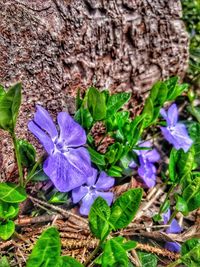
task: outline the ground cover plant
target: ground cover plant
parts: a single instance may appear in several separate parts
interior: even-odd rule
[[[159,81],[152,88],[141,113],[133,118],[129,111],[123,108],[132,96],[128,93],[110,94],[108,90],[99,91],[96,87],[91,87],[81,96],[79,91],[76,100],[76,111],[74,118],[65,112],[59,112],[55,123],[45,107],[37,106],[33,119],[28,123],[27,130],[37,138],[46,152],[39,157],[32,144],[25,140],[19,140],[14,132],[21,102],[21,83],[16,84],[7,90],[0,88],[0,128],[8,132],[12,137],[18,168],[19,178],[17,183],[4,182],[0,184],[0,242],[1,253],[0,266],[104,266],[177,266],[181,264],[185,266],[200,266],[200,249],[198,208],[200,207],[200,175],[199,146],[200,138],[199,107],[194,105],[195,98],[188,89],[188,84],[179,83],[177,76],[164,81]],[[180,114],[182,97],[188,104],[188,109]]]

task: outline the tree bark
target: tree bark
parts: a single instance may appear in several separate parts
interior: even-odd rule
[[[31,117],[34,111],[36,103],[43,105],[53,114],[67,107],[70,113],[74,113],[74,100],[78,87],[83,91],[90,85],[94,85],[101,89],[106,88],[113,92],[128,91],[133,93],[132,101],[130,107],[136,115],[138,106],[143,100],[143,95],[155,81],[174,75],[183,76],[187,67],[188,57],[188,37],[181,19],[181,5],[179,0],[1,0],[0,7],[0,82],[7,87],[20,79],[23,83],[23,103],[17,129],[18,135],[30,139],[27,130],[27,122]]]

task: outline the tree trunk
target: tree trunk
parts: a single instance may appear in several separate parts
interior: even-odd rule
[[[188,56],[188,37],[181,19],[181,5],[179,0],[1,0],[0,7],[0,81],[5,87],[19,80],[23,81],[23,103],[17,129],[19,135],[30,139],[27,129],[27,122],[31,117],[34,111],[36,102],[43,105],[53,114],[68,106],[69,112],[74,113],[74,99],[78,87],[82,90],[93,84],[99,88],[108,88],[112,91],[129,91],[133,93],[132,102],[133,113],[137,113],[137,104],[142,101],[143,93],[147,91],[155,81],[174,75],[183,76],[187,66]]]

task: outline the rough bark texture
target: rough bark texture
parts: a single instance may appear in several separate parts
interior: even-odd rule
[[[92,84],[100,88],[108,88],[112,91],[133,91],[133,103],[142,101],[141,98],[154,82],[172,75],[183,75],[187,66],[188,54],[188,38],[181,18],[181,6],[179,0],[1,0],[0,5],[0,82],[7,86],[19,80],[23,81],[23,102],[18,127],[18,134],[29,139],[27,132],[27,123],[34,111],[36,103],[42,104],[53,114],[68,106],[69,111],[73,113],[74,109],[74,97],[78,87],[84,90],[88,86]],[[0,160],[0,167],[7,164],[1,155]],[[2,142],[0,143],[1,154],[5,153]],[[0,141],[5,138],[2,134]]]

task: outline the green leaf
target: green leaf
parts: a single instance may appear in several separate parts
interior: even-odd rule
[[[91,159],[91,161],[97,165],[105,166],[105,156],[99,153],[93,149],[89,146],[87,148],[89,152]]]
[[[194,118],[196,118],[196,119],[200,124],[200,108],[199,107],[195,107],[191,105],[187,107],[187,109]]]
[[[1,257],[0,262],[0,267],[10,267],[10,265],[8,261],[6,256],[2,256],[4,257]]]
[[[151,253],[143,252],[139,251],[137,252],[141,265],[141,267],[157,267],[157,260],[158,262],[156,255],[155,255]]]
[[[114,230],[124,228],[132,221],[139,207],[142,198],[143,190],[140,188],[136,188],[138,189],[133,189],[129,190],[120,196],[114,203],[111,208],[111,215],[109,220],[112,225],[114,228]]]
[[[112,167],[108,169],[107,174],[112,177],[122,177],[122,168],[121,168],[118,166],[112,166]]]
[[[124,237],[120,236],[116,237],[113,239],[118,242],[124,249],[124,250],[128,251],[133,249],[136,248],[137,244],[137,242],[129,240],[128,242]]]
[[[196,267],[200,266],[200,239],[196,238],[195,238],[188,240],[182,245],[181,250],[181,256],[180,260],[187,266],[192,267]]]
[[[5,219],[11,219],[15,218],[19,211],[19,207],[18,203],[8,203],[0,200],[0,218]]]
[[[137,144],[139,140],[144,129],[145,119],[147,115],[148,114],[142,114],[144,115],[140,115],[134,118],[134,119],[131,123],[131,131],[129,135],[127,137],[129,143],[131,148]]]
[[[194,149],[192,146],[191,148],[186,154],[182,149],[178,150],[172,149],[170,154],[169,173],[170,181],[174,183],[180,183],[178,182],[185,183],[188,178],[190,176],[194,166]]]
[[[55,192],[48,202],[51,203],[55,204],[59,204],[66,203],[68,199],[68,193],[56,192]]]
[[[168,90],[167,101],[171,101],[174,100],[183,93],[183,91],[187,90],[188,88],[188,84],[178,84],[177,81],[178,83],[178,78],[176,77],[174,77],[172,78],[167,81],[166,80],[166,84],[168,88]]]
[[[166,100],[167,96],[167,87],[165,83],[160,81],[153,85],[150,94],[145,103],[145,104],[142,115],[143,114],[145,114],[146,115],[145,120],[145,127],[147,127],[154,123],[157,119],[159,115],[160,110]]]
[[[0,220],[0,238],[4,240],[6,240],[10,238],[14,232],[15,230],[15,225],[13,221],[9,220],[5,222],[1,222]]]
[[[107,104],[107,117],[108,117],[116,113],[130,98],[131,94],[129,93],[116,93],[118,94],[114,94],[110,96],[109,96]]]
[[[45,181],[49,180],[49,178],[44,172],[42,168],[42,165],[41,167],[37,169],[33,176],[32,175],[31,181]]]
[[[19,110],[21,102],[21,83],[17,83],[17,84],[9,88],[7,92],[0,97],[0,128],[1,128],[10,132],[13,133],[14,131],[15,126]]]
[[[127,254],[125,250],[121,245],[116,238],[111,238],[113,239],[108,240],[105,245],[104,250],[102,257],[102,267],[116,267],[120,266],[127,267],[128,265],[128,258]]]
[[[14,184],[7,182],[9,183],[0,183],[0,200],[11,203],[19,203],[25,200],[27,197],[26,193],[24,188],[23,188],[18,185]]]
[[[69,256],[64,256],[60,257],[60,259],[61,263],[60,263],[59,267],[83,267],[85,266],[80,263],[75,259]]]
[[[36,157],[36,153],[35,149],[32,144],[25,140],[17,140],[17,143],[21,160],[21,164],[22,163],[24,167],[31,167],[35,162]]]
[[[182,193],[182,196],[185,201],[186,201],[188,208],[189,211],[192,211],[200,207],[200,176],[198,177],[197,177],[188,184],[189,185],[185,187]]]
[[[175,207],[177,211],[182,212],[184,216],[187,216],[189,212],[188,211],[187,201],[186,203],[185,199],[178,195],[175,195],[176,201],[176,205]]]
[[[55,263],[58,263],[60,259],[61,247],[60,239],[59,237],[59,233],[57,229],[53,227],[51,227],[46,230],[45,230],[37,241],[30,256],[29,256],[26,267],[55,267]]]
[[[90,210],[89,217],[90,230],[98,239],[102,240],[109,234],[110,230],[110,226],[108,221],[110,216],[110,208],[107,203],[103,198],[99,197],[94,201],[94,202]]]
[[[193,140],[194,141],[193,145],[195,154],[194,157],[195,157],[195,161],[198,165],[199,167],[200,165],[200,123],[194,122],[187,122],[188,131],[190,136]]]
[[[86,109],[82,107],[75,113],[75,114],[74,118],[76,122],[78,122],[84,129],[88,130],[92,127],[93,121],[93,119],[89,111]]]
[[[6,94],[6,92],[3,86],[0,84],[0,98]]]
[[[90,87],[87,94],[87,105],[90,112],[94,120],[96,121],[104,119],[106,116],[106,98],[104,93],[100,93],[96,88],[92,87]]]

